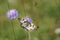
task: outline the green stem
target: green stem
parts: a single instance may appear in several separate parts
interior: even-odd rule
[[[25,0],[23,0],[23,8],[25,16],[26,16],[26,12],[25,5]]]
[[[29,31],[28,34],[28,40],[31,40],[31,36]]]
[[[14,28],[12,19],[11,21],[12,27],[14,36],[14,40],[16,40]]]

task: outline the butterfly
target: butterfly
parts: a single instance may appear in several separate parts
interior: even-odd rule
[[[18,18],[19,22],[20,22],[20,26],[24,29],[27,29],[25,30],[30,31],[36,30],[40,27],[35,26],[31,21],[31,23],[26,20],[27,19],[22,18]]]

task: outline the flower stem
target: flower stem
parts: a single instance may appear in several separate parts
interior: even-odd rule
[[[25,16],[26,16],[26,12],[25,5],[25,0],[23,0],[23,8]]]
[[[15,40],[16,40],[14,28],[12,19],[11,21],[13,31],[14,39]]]
[[[31,40],[31,36],[29,31],[28,34],[28,40]]]

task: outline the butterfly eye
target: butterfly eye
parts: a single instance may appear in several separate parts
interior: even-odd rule
[[[18,20],[21,20],[21,18],[18,18]]]

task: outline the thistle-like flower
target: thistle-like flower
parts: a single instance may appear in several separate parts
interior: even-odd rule
[[[6,16],[10,19],[15,19],[18,15],[18,11],[15,9],[10,9],[12,10],[8,10]]]
[[[31,23],[32,23],[32,19],[30,17],[26,16],[24,19]]]

